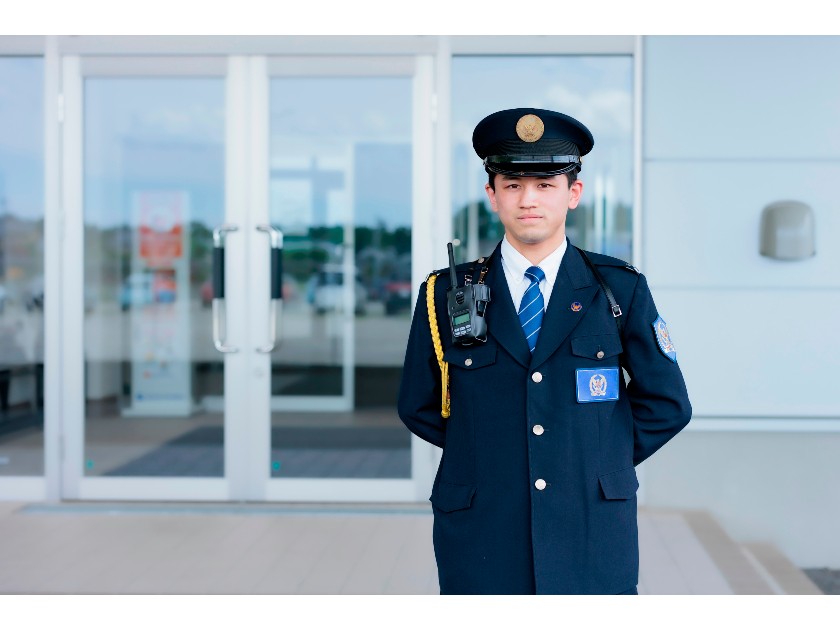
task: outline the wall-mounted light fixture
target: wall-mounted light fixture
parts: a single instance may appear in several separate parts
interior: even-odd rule
[[[771,258],[790,261],[806,259],[815,256],[815,223],[813,211],[809,205],[795,201],[779,201],[766,206],[762,211],[760,233],[760,255]]]

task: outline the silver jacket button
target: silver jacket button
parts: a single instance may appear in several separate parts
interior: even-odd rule
[[[544,429],[541,425],[537,424],[533,426],[532,430],[535,435],[541,435],[544,433]]]
[[[471,358],[467,358],[465,361],[465,365],[468,367],[472,365],[473,362]]]
[[[602,350],[599,350],[596,355],[597,358],[599,359],[603,359],[605,354]]]
[[[543,377],[541,373],[539,372],[534,372],[532,375],[532,379],[534,383],[539,383],[542,381]]]
[[[542,479],[537,479],[535,482],[535,486],[537,490],[544,490],[546,487],[546,481]]]

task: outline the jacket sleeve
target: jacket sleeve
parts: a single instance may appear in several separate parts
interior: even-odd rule
[[[634,466],[643,462],[672,438],[688,424],[692,411],[682,373],[677,363],[661,352],[653,325],[659,316],[644,275],[639,274],[625,326],[623,341],[624,348],[623,364],[631,379],[627,387],[634,423]]]
[[[445,438],[445,420],[441,415],[441,375],[433,347],[426,304],[426,282],[420,288],[409,336],[402,374],[398,402],[398,414],[409,430],[420,438],[443,449]]]

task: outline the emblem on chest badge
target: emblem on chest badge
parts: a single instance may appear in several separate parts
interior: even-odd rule
[[[577,369],[575,377],[578,403],[600,403],[618,400],[620,387],[618,367],[604,367],[596,369]]]
[[[602,397],[606,395],[607,389],[607,380],[605,376],[601,374],[594,374],[590,379],[589,384],[590,394],[594,397]]]
[[[570,305],[570,309],[574,312],[578,312],[582,309],[582,305],[580,302],[576,301]]]

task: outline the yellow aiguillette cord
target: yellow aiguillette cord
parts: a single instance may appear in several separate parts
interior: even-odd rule
[[[427,282],[426,301],[431,335],[436,356],[441,371],[442,385],[441,416],[447,419],[450,415],[450,403],[448,369],[448,363],[443,360],[443,350],[440,338],[434,302],[434,288],[437,276],[433,274],[428,277]]]

